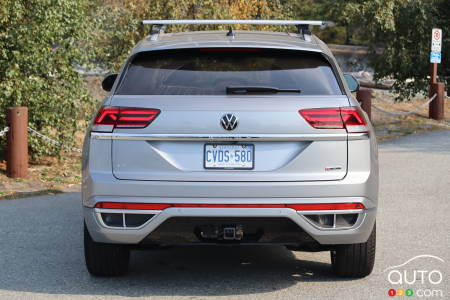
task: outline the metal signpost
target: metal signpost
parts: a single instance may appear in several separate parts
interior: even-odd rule
[[[435,27],[432,31],[431,47],[430,60],[431,66],[430,83],[429,96],[431,97],[436,94],[436,99],[429,104],[429,117],[436,120],[440,120],[444,119],[444,96],[445,84],[441,82],[437,82],[437,74],[438,64],[441,63],[442,37],[442,30]]]
[[[441,63],[441,58],[442,36],[442,30],[440,29],[435,28],[431,30],[433,31],[432,32],[431,51],[430,56],[431,70],[431,74],[430,83],[436,83],[437,71],[437,64]]]

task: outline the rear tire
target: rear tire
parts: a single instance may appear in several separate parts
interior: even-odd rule
[[[335,274],[342,277],[362,278],[368,275],[372,272],[375,260],[376,238],[376,224],[375,224],[367,242],[358,244],[338,245],[335,249],[331,251],[331,257],[332,269]]]
[[[96,276],[119,276],[124,274],[127,272],[128,268],[130,252],[129,248],[123,245],[119,245],[100,243],[93,241],[85,224],[84,226],[84,249],[86,266],[90,274]]]

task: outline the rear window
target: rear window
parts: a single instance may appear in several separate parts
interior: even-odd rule
[[[191,49],[156,51],[143,52],[136,55],[127,68],[125,75],[116,93],[124,95],[225,95],[228,87],[244,86],[261,87],[270,87],[287,90],[301,90],[301,95],[338,95],[342,94],[332,68],[321,54],[312,52],[285,50],[251,49],[228,48],[222,49],[215,48],[209,49]],[[277,95],[288,95],[293,93],[280,93]]]

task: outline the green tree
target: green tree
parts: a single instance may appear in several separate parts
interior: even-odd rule
[[[79,119],[86,119],[91,112],[89,108],[91,101],[90,96],[82,87],[82,81],[79,74],[75,70],[75,66],[87,61],[86,43],[88,40],[89,22],[87,22],[88,0],[0,0],[0,128],[6,127],[6,108],[10,106],[27,106],[29,110],[29,126],[67,144],[71,144],[74,139],[74,134],[81,125]],[[35,155],[59,153],[59,149],[52,146],[43,141],[32,136],[30,140],[31,153]],[[4,149],[4,138],[1,143]]]
[[[96,50],[96,62],[101,63],[105,68],[117,70],[134,45],[148,34],[150,27],[140,25],[141,20],[146,19],[275,19],[282,18],[285,12],[280,1],[262,0],[155,0],[151,1],[143,0],[126,1],[122,0],[96,0],[97,7],[92,13],[96,25],[95,34],[97,38],[96,42],[99,46]],[[210,25],[196,26],[186,26],[181,25],[168,27],[166,32],[175,32],[183,30],[228,29],[228,26],[214,26]],[[242,26],[233,26],[234,29],[246,29],[250,26],[240,25]],[[259,26],[258,29],[269,29],[269,26]]]
[[[431,41],[431,32],[434,27],[442,28],[444,33],[443,46],[443,61],[439,68],[440,80],[450,83],[450,9],[449,0],[432,0],[428,1],[414,0],[386,1],[373,1],[372,6],[363,13],[371,24],[369,28],[369,38],[371,46],[381,46],[385,49],[382,54],[373,57],[372,63],[376,71],[376,78],[390,77],[395,79],[394,89],[403,97],[408,98],[418,92],[426,92],[428,88],[429,60]],[[376,15],[377,10],[383,8],[385,13],[381,15]],[[389,5],[382,3],[387,1]]]
[[[431,29],[435,27],[442,28],[444,32],[443,49],[443,61],[439,68],[440,80],[450,82],[450,6],[448,0],[310,0],[305,6],[303,2],[292,0],[284,0],[294,8],[293,18],[325,19],[335,21],[337,26],[318,33],[319,36],[327,42],[364,45],[372,47],[373,55],[370,62],[375,71],[375,79],[387,78],[395,78],[394,90],[400,94],[399,98],[406,99],[419,92],[426,92],[428,88],[429,62],[431,35]],[[375,49],[384,49],[381,54],[375,56]]]

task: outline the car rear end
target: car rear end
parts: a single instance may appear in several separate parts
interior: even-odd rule
[[[83,195],[84,215],[89,245],[109,245],[122,260],[127,259],[128,246],[247,244],[269,244],[284,245],[297,250],[331,250],[336,262],[336,249],[344,245],[363,245],[373,236],[377,202],[378,177],[376,144],[370,123],[348,91],[333,57],[322,50],[262,48],[252,47],[197,47],[136,52],[130,56],[113,89],[96,116],[85,141],[83,160]],[[110,274],[114,272],[96,272],[93,253],[90,247],[86,253],[93,274]]]

